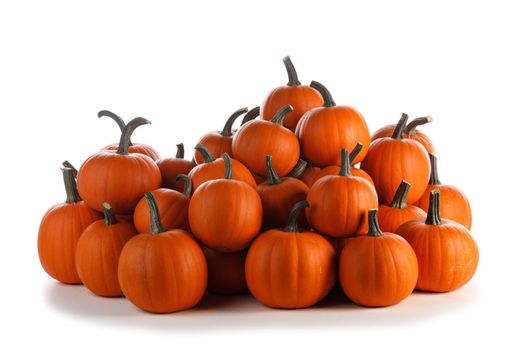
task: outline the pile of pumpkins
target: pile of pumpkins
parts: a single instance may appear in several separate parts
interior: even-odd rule
[[[38,252],[44,270],[58,281],[69,284],[83,284],[96,295],[107,297],[124,296],[139,308],[152,313],[168,313],[195,307],[207,291],[222,294],[250,293],[264,305],[276,308],[306,308],[322,300],[337,284],[353,303],[372,307],[393,305],[408,297],[414,291],[447,292],[461,287],[471,279],[477,267],[479,256],[477,245],[469,232],[472,220],[469,202],[459,188],[439,182],[434,146],[430,139],[416,128],[431,121],[430,116],[409,121],[405,113],[396,124],[383,127],[371,136],[365,120],[357,110],[349,106],[337,105],[326,87],[314,81],[308,86],[302,85],[288,56],[284,60],[290,82],[269,92],[260,107],[238,109],[227,120],[222,131],[208,133],[198,141],[192,162],[184,159],[184,147],[179,143],[176,157],[161,159],[152,146],[130,142],[132,131],[150,121],[138,117],[126,123],[114,113],[102,110],[98,116],[113,118],[121,130],[120,142],[105,147],[84,161],[78,171],[66,161],[62,169],[67,197],[65,202],[51,207],[44,216],[39,229]],[[233,131],[234,122],[243,115],[242,125]]]

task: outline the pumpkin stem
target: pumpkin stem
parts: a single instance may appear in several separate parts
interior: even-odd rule
[[[103,206],[104,221],[105,225],[113,225],[117,223],[117,221],[112,209],[112,208],[109,203],[105,202],[104,202],[102,206]]]
[[[363,147],[363,145],[361,142],[357,142],[356,146],[354,148],[350,153],[348,156],[349,163],[350,167],[351,165],[358,154],[359,154]]]
[[[403,139],[403,137],[402,135],[406,125],[408,119],[408,115],[404,113],[403,113],[394,130],[391,137],[394,139]]]
[[[369,230],[367,234],[368,236],[377,237],[378,237],[382,236],[382,232],[379,225],[378,220],[378,210],[377,208],[375,209],[369,209],[368,212],[368,222]]]
[[[224,161],[224,170],[225,168],[224,177],[226,179],[232,179],[232,162],[231,158],[228,153],[223,153],[221,156],[221,157]]]
[[[440,185],[441,183],[438,176],[437,159],[437,158],[434,154],[430,153],[429,152],[429,156],[431,165],[431,171],[429,183],[431,185]]]
[[[201,154],[203,158],[205,163],[210,163],[216,160],[216,157],[209,151],[207,147],[201,144],[197,144],[195,147],[195,151],[196,150]]]
[[[282,58],[287,72],[289,81],[287,85],[290,86],[300,86],[301,84],[302,83],[298,80],[298,76],[295,68],[289,56]]]
[[[243,118],[241,124],[241,126],[252,120],[253,120],[259,116],[260,114],[260,106],[257,106],[248,111]]]
[[[441,225],[442,221],[440,215],[440,191],[436,189],[430,192],[430,199],[428,212],[427,217],[425,223],[429,225]]]
[[[63,179],[66,192],[66,203],[73,203],[78,202],[82,200],[79,194],[76,181],[73,170],[67,167],[61,168],[63,175]]]
[[[348,152],[346,148],[342,148],[341,151],[341,165],[340,169],[339,176],[351,176],[351,170],[349,160],[349,156]]]
[[[308,164],[305,160],[301,159],[299,159],[297,163],[293,169],[287,175],[287,177],[299,178],[302,175],[306,168]]]
[[[128,154],[128,149],[130,145],[130,140],[131,136],[137,127],[147,124],[151,124],[147,119],[140,117],[133,119],[125,126],[121,136],[118,149],[116,153],[119,154],[124,155]]]
[[[327,88],[323,85],[320,83],[316,81],[312,81],[309,86],[313,88],[316,90],[322,95],[324,102],[323,106],[326,107],[331,107],[336,106],[336,104],[331,94]]]
[[[180,143],[176,145],[177,149],[176,156],[177,159],[183,159],[185,154],[185,150],[184,145],[183,143]]]
[[[278,110],[276,114],[272,119],[271,122],[282,126],[285,117],[289,112],[293,111],[293,108],[289,103]]]
[[[266,180],[269,185],[274,185],[278,184],[282,182],[282,180],[278,175],[273,167],[272,162],[272,156],[270,155],[266,155],[266,168],[267,180]]]
[[[393,199],[391,203],[390,202],[390,207],[394,208],[403,209],[407,208],[406,197],[407,199],[408,192],[411,186],[407,181],[403,180],[399,186],[396,191]]]
[[[112,112],[108,110],[103,110],[98,112],[98,118],[107,117],[108,117],[115,121],[119,127],[119,128],[122,134],[123,133],[125,128],[126,124],[121,117]],[[129,147],[133,145],[130,139],[129,143]]]
[[[192,190],[192,184],[191,180],[187,175],[183,174],[180,174],[175,177],[175,181],[184,181],[184,187],[182,192],[181,192],[184,196],[189,197],[190,197]]]
[[[237,110],[228,118],[224,126],[222,131],[220,133],[222,136],[229,137],[233,135],[232,130],[233,125],[236,119],[241,115],[247,112],[248,112],[248,108],[244,107]]]
[[[70,168],[73,172],[76,179],[78,172],[78,171],[68,160],[64,160],[66,161],[62,162],[63,167],[68,168]]]
[[[150,230],[152,235],[161,233],[166,231],[161,222],[160,217],[158,206],[156,200],[151,192],[147,192],[145,195],[147,203],[149,208],[150,216]]]
[[[425,116],[427,117],[416,118],[406,125],[404,132],[411,136],[417,135],[416,134],[415,130],[418,126],[426,124],[433,121],[433,118],[430,116]]]
[[[298,218],[301,210],[310,206],[310,204],[308,200],[304,200],[297,202],[292,208],[289,215],[287,225],[282,231],[295,233],[300,232],[298,225]]]

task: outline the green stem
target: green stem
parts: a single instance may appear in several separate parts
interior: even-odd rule
[[[156,200],[151,192],[147,192],[145,195],[147,203],[149,208],[150,216],[150,226],[151,234],[157,234],[162,233],[166,231],[161,222],[160,217],[158,206]]]
[[[339,176],[352,176],[351,171],[348,152],[346,148],[342,148],[341,151],[341,165],[340,169]]]
[[[410,136],[414,136],[416,134],[415,130],[418,126],[426,124],[434,120],[432,118],[431,116],[425,116],[427,117],[416,118],[406,125],[404,132],[410,135]]]
[[[175,177],[175,181],[180,181],[180,180],[184,181],[184,187],[182,192],[181,192],[184,196],[189,197],[190,197],[192,190],[192,184],[191,180],[188,175],[182,174],[180,174]]]
[[[221,157],[224,161],[224,170],[225,168],[224,177],[226,179],[232,179],[232,162],[231,157],[227,154],[229,153],[223,153],[221,156]]]
[[[379,237],[382,236],[382,232],[379,225],[378,220],[378,209],[369,209],[368,212],[368,222],[369,230],[367,234],[369,236],[375,237]]]
[[[229,137],[233,135],[232,128],[235,121],[239,116],[247,112],[248,112],[248,108],[244,107],[237,110],[228,118],[224,126],[222,131],[220,133],[222,136]]]
[[[105,225],[113,225],[117,223],[117,221],[112,209],[112,208],[109,203],[105,202],[104,202],[102,206],[103,206],[104,221]]]
[[[408,119],[408,115],[404,113],[403,113],[394,130],[391,137],[394,139],[403,139],[403,137],[402,135],[406,125]]]
[[[287,175],[287,177],[299,178],[304,172],[308,164],[305,160],[301,159],[299,159],[296,165]]]
[[[126,124],[121,117],[112,112],[108,110],[103,110],[98,112],[98,118],[107,117],[108,117],[116,122],[120,130],[123,134]],[[133,145],[130,139],[129,147]]]
[[[301,84],[302,83],[298,80],[298,76],[295,68],[289,56],[282,58],[287,72],[289,81],[287,85],[290,86],[300,86]]]
[[[327,88],[323,85],[320,83],[316,81],[312,81],[310,85],[310,87],[314,88],[316,90],[322,95],[324,102],[323,106],[326,107],[331,107],[336,106],[336,104],[331,94]]]
[[[62,164],[64,167],[69,168],[73,171],[75,178],[77,177],[78,171],[68,160],[65,160]]]
[[[128,149],[130,145],[130,140],[131,136],[137,127],[142,126],[140,125],[151,124],[147,119],[140,117],[133,119],[125,126],[121,136],[118,149],[116,153],[119,154],[124,155],[128,154]]]
[[[440,191],[438,190],[432,190],[430,193],[429,210],[428,208],[427,218],[425,222],[426,224],[431,225],[441,225],[442,223],[440,215]]]
[[[357,143],[353,150],[352,150],[348,156],[349,164],[351,165],[355,159],[362,149],[363,148],[363,144],[361,142],[357,142]]]
[[[201,144],[197,144],[195,147],[195,151],[196,150],[200,153],[203,158],[205,163],[210,163],[216,160],[216,157],[209,151],[207,147]]]
[[[396,190],[394,197],[391,203],[390,202],[390,207],[394,208],[403,209],[407,208],[407,205],[406,200],[409,190],[411,186],[407,181],[403,180]]]
[[[253,108],[249,111],[246,114],[243,118],[241,124],[241,126],[245,124],[250,121],[254,120],[256,118],[260,115],[260,106],[258,106]]]
[[[300,232],[298,225],[298,218],[301,210],[310,206],[310,204],[307,200],[303,200],[301,201],[296,203],[292,208],[289,215],[287,224],[283,231],[296,233]]]
[[[66,194],[66,203],[73,203],[78,202],[82,200],[78,192],[77,185],[73,169],[65,167],[61,169],[63,173],[63,178]]]
[[[267,180],[266,180],[269,185],[274,185],[278,184],[282,182],[282,180],[278,175],[273,167],[272,162],[272,156],[270,155],[266,155],[266,168]]]
[[[282,126],[285,117],[289,112],[293,111],[293,108],[289,103],[278,110],[276,114],[272,119],[271,122]]]
[[[185,154],[184,144],[182,143],[180,143],[176,145],[177,149],[176,156],[177,159],[183,159]]]
[[[429,152],[429,156],[431,165],[431,171],[429,183],[431,185],[440,185],[441,181],[439,180],[437,164],[437,158],[434,154],[430,153]]]

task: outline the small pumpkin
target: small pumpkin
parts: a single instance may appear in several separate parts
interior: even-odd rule
[[[286,86],[281,86],[274,89],[266,96],[261,106],[261,117],[266,120],[271,120],[282,106],[289,104],[293,107],[293,112],[287,114],[283,121],[283,125],[290,130],[294,131],[298,122],[305,112],[316,107],[322,106],[323,99],[320,93],[311,87],[306,85],[302,85],[298,78],[296,70],[289,56],[286,56],[283,60],[288,76],[289,81]]]
[[[428,208],[429,204],[430,193],[432,190],[439,189],[441,198],[440,215],[442,218],[455,221],[463,225],[470,230],[472,223],[472,213],[469,201],[465,194],[458,188],[452,185],[442,184],[438,176],[437,159],[434,154],[429,154],[431,165],[431,174],[428,186],[417,204],[420,208],[424,209]]]
[[[323,168],[332,165],[341,165],[339,157],[341,148],[354,149],[358,142],[362,143],[363,147],[359,153],[353,160],[353,164],[359,163],[366,155],[370,142],[370,134],[366,122],[360,113],[354,108],[347,106],[337,106],[327,88],[318,82],[312,81],[311,86],[319,91],[323,97],[324,103],[322,107],[318,107],[310,110],[304,114],[297,126],[295,132],[300,141],[301,149],[303,158],[310,163],[315,166]]]
[[[239,252],[227,253],[221,252],[202,246],[202,249],[206,257],[208,269],[208,279],[207,290],[212,293],[219,294],[238,294],[247,292],[248,290],[245,277],[245,263],[247,250],[243,250]]]
[[[402,131],[405,127],[408,116],[404,113],[398,123],[391,137],[376,139],[371,145],[366,157],[361,164],[361,168],[367,172],[372,178],[376,188],[380,203],[390,203],[393,199],[396,191],[400,183],[404,180],[411,184],[411,189],[407,196],[406,201],[409,205],[418,201],[423,194],[427,186],[430,175],[430,161],[427,153],[425,149],[419,142],[412,139],[404,139],[402,135]]]
[[[309,163],[307,163],[304,170],[298,178],[302,181],[310,188],[311,188],[318,178],[321,170],[321,168],[317,167],[314,166]]]
[[[165,230],[162,226],[154,196],[150,193],[145,193],[150,210],[151,233],[138,234],[128,241],[122,250],[118,265],[118,279],[124,295],[135,305],[142,310],[154,313],[169,313],[192,308],[199,302],[205,293],[207,281],[207,268],[206,259],[201,249],[189,233],[183,230]]]
[[[434,292],[447,292],[459,288],[467,283],[473,276],[477,268],[479,257],[477,244],[466,227],[452,220],[440,219],[440,190],[431,190],[427,218],[410,221],[402,225],[397,229],[396,233],[406,239],[412,246],[417,256],[419,265],[419,277],[417,282],[416,289]]]
[[[188,215],[188,210],[192,188],[191,180],[187,175],[181,174],[176,176],[176,180],[184,183],[184,189],[182,193],[174,190],[164,188],[160,188],[150,192],[155,198],[159,211],[161,222],[164,228],[168,230],[175,229],[189,230]],[[133,221],[136,228],[139,233],[144,233],[149,232],[151,226],[148,203],[144,196],[138,203],[135,209],[133,217]]]
[[[175,145],[177,146],[177,150],[175,158],[172,157],[159,159],[156,163],[160,170],[162,179],[162,183],[161,184],[162,188],[167,188],[176,190],[180,192],[184,191],[184,182],[176,181],[176,176],[180,174],[184,174],[188,175],[189,173],[196,165],[193,161],[191,161],[184,159],[184,154],[185,152],[183,143]]]
[[[417,129],[415,129],[419,126],[424,125],[428,123],[434,121],[430,115],[425,117],[417,118],[412,120],[411,122],[407,124],[403,131],[403,137],[413,139],[419,142],[424,146],[428,153],[435,153],[434,145],[429,137],[425,134]],[[371,138],[371,142],[377,139],[391,136],[396,126],[397,125],[393,124],[381,128],[374,133]]]
[[[279,176],[284,176],[290,172],[294,167],[299,159],[300,151],[299,143],[295,134],[283,126],[283,118],[294,109],[290,105],[286,105],[279,110],[271,121],[261,120],[254,120],[242,126],[234,136],[232,146],[233,156],[244,164],[251,172],[261,176],[266,174],[265,160],[263,155],[271,155],[273,158],[273,164],[276,171]]]
[[[196,189],[190,201],[189,212],[189,221],[192,232],[199,241],[208,247],[223,252],[235,252],[245,249],[259,232],[262,220],[262,207],[260,198],[255,189],[244,182],[232,179],[232,160],[226,153],[221,156],[225,164],[224,171],[224,178],[207,181]]]
[[[79,284],[81,281],[76,269],[75,262],[75,255],[77,242],[85,229],[92,223],[102,218],[102,214],[92,209],[84,203],[78,193],[74,173],[71,168],[62,168],[64,182],[66,193],[66,202],[52,206],[45,214],[41,221],[38,234],[38,252],[40,261],[43,268],[49,276],[63,283],[72,284]]]
[[[373,307],[380,307],[396,304],[408,297],[413,291],[418,279],[418,262],[415,252],[406,240],[395,234],[381,231],[377,217],[378,213],[377,209],[370,209],[368,215],[368,223],[369,227],[367,235],[348,239],[345,243],[339,259],[339,282],[346,296],[358,305]]]
[[[232,127],[237,118],[248,111],[248,108],[244,107],[237,110],[228,118],[222,130],[208,133],[201,137],[197,143],[205,146],[214,157],[220,157],[221,154],[225,153],[232,154],[232,140],[233,134]],[[198,165],[204,162],[204,158],[201,153],[196,150],[194,156],[195,161]]]
[[[309,205],[308,201],[303,200],[295,204],[291,211],[288,223],[284,229],[271,229],[261,234],[251,245],[246,260],[246,279],[249,290],[257,300],[269,307],[292,309],[309,307],[322,300],[332,288],[336,280],[336,263],[334,247],[321,235],[312,231],[301,231],[298,226],[297,221],[300,211]]]
[[[99,296],[110,297],[122,296],[123,294],[118,281],[118,263],[121,251],[127,241],[136,235],[137,233],[133,225],[125,220],[118,220],[113,213],[111,207],[108,203],[103,203],[104,220],[99,220],[94,222],[85,229],[77,244],[76,251],[76,266],[78,274],[82,282],[90,291]]]
[[[414,205],[408,205],[406,202],[406,198],[410,189],[410,184],[403,180],[396,191],[394,198],[389,205],[385,204],[380,205],[378,209],[378,220],[381,230],[388,232],[396,232],[399,226],[409,221],[426,217],[426,212],[422,209]]]

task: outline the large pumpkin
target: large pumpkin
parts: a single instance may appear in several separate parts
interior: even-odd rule
[[[243,250],[238,252],[228,253],[221,252],[202,246],[202,249],[206,257],[208,269],[208,279],[207,290],[212,293],[219,294],[238,294],[247,292],[248,290],[246,283],[245,272],[245,263],[247,250]]]
[[[162,179],[162,187],[176,190],[180,192],[184,191],[184,182],[178,181],[176,180],[176,176],[180,174],[184,174],[188,175],[190,171],[194,168],[196,164],[192,161],[184,159],[184,147],[183,143],[179,143],[181,144],[177,144],[177,151],[175,157],[165,158],[160,159],[156,161],[161,173]]]
[[[421,143],[429,153],[435,153],[434,146],[430,138],[425,134],[417,129],[418,126],[425,125],[433,120],[431,116],[427,116],[425,117],[417,118],[412,120],[411,122],[407,124],[403,131],[403,137],[413,139]],[[396,124],[392,124],[383,127],[377,130],[371,137],[371,141],[381,138],[390,137],[395,129]]]
[[[378,207],[378,220],[381,230],[388,232],[396,232],[397,228],[406,222],[426,217],[426,212],[422,209],[414,205],[408,205],[406,202],[406,198],[410,189],[410,184],[403,180],[399,186],[394,196],[394,198],[390,204],[383,204]]]

